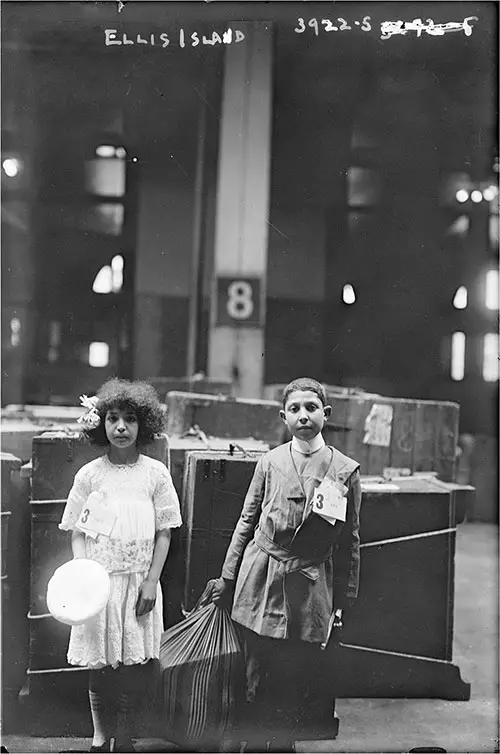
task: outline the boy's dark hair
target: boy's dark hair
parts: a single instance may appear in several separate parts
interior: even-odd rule
[[[310,391],[316,393],[322,402],[323,406],[327,406],[327,397],[326,392],[322,384],[312,378],[306,377],[298,378],[289,383],[284,389],[282,398],[283,408],[285,408],[288,397],[292,392],[299,391]]]
[[[165,412],[160,402],[156,390],[148,383],[141,381],[131,382],[127,380],[112,378],[105,382],[97,393],[98,402],[96,407],[100,417],[101,421],[98,427],[94,429],[85,429],[84,432],[93,444],[104,446],[109,444],[105,430],[105,418],[108,411],[113,408],[132,411],[137,415],[138,427],[137,445],[143,445],[151,442],[154,436],[163,430],[165,423]]]

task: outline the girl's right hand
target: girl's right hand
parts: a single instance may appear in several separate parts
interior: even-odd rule
[[[219,607],[223,607],[226,608],[230,606],[234,584],[234,581],[230,581],[221,577],[216,579],[213,586],[212,597],[212,602]]]

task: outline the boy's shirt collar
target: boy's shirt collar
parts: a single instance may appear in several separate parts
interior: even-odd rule
[[[295,436],[293,437],[291,443],[292,450],[304,455],[308,456],[313,454],[320,450],[325,446],[325,442],[321,432],[309,441],[299,439]]]

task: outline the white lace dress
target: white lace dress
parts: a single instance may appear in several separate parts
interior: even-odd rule
[[[85,535],[86,556],[102,564],[110,574],[111,590],[107,607],[93,620],[86,624],[72,627],[67,657],[69,664],[94,668],[142,663],[159,656],[160,639],[163,629],[163,612],[161,588],[158,583],[156,603],[152,611],[137,618],[135,611],[140,587],[147,575],[152,561],[156,530],[179,527],[182,523],[178,498],[168,469],[160,462],[142,454],[134,465],[114,465],[105,455],[88,463],[78,471],[68,498],[59,528],[66,530],[74,530],[85,503],[92,492],[104,493],[108,502],[116,507],[117,516],[109,537],[99,534],[95,540]]]

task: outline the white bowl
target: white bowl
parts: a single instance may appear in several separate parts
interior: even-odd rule
[[[110,578],[104,567],[95,561],[87,559],[74,559],[56,569],[48,584],[47,591],[47,603],[48,609],[52,616],[60,622],[69,625],[78,625],[86,623],[94,618],[106,607],[110,592]]]

